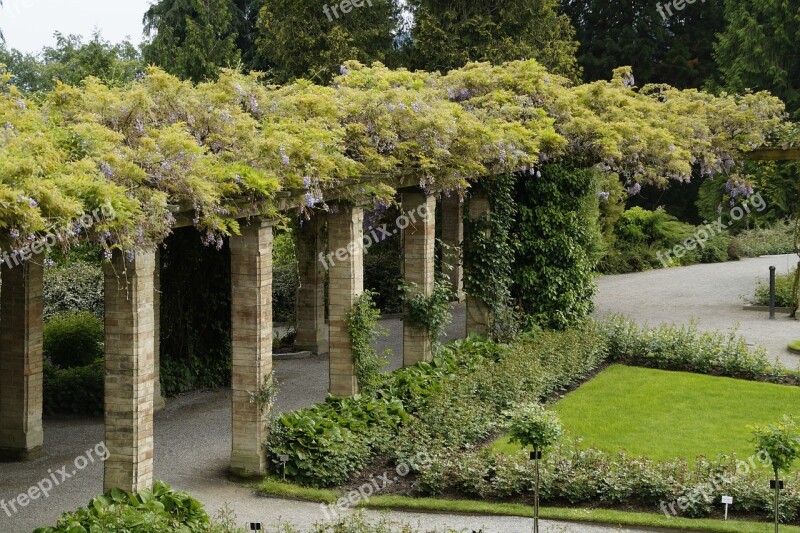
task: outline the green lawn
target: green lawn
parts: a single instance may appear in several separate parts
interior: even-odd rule
[[[779,421],[784,414],[800,414],[800,388],[680,372],[674,372],[613,365],[554,405],[569,436],[584,438],[584,445],[611,452],[623,449],[630,454],[648,457],[655,460],[668,460],[682,457],[691,462],[698,455],[713,457],[720,453],[733,454],[746,458],[754,453],[749,425]],[[505,452],[517,449],[503,437],[494,444],[496,451]]]

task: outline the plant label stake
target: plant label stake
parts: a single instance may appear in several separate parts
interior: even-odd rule
[[[282,463],[283,469],[283,481],[287,480],[286,479],[286,466],[289,460],[289,456],[287,455],[280,455],[278,460]]]
[[[733,497],[729,496],[723,496],[721,497],[721,501],[725,506],[725,510],[724,519],[727,520],[728,518],[728,506],[732,504],[733,504]]]
[[[262,529],[262,524],[258,522],[253,522],[249,524],[249,529],[252,531],[261,531]]]

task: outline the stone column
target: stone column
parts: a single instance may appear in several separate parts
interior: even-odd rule
[[[442,254],[442,272],[449,280],[454,293],[459,301],[463,301],[463,269],[461,248],[464,237],[463,214],[463,202],[457,193],[453,192],[450,196],[442,196],[441,205],[442,241],[445,245]]]
[[[358,390],[355,367],[348,328],[347,315],[363,291],[363,209],[339,205],[335,213],[328,214],[328,239],[329,253],[326,258],[326,264],[329,271],[329,342],[330,364],[330,393],[335,396],[345,397],[357,394]]]
[[[316,354],[328,353],[328,339],[325,327],[325,270],[323,265],[325,249],[325,220],[322,215],[314,213],[309,220],[303,221],[298,230],[296,242],[296,251],[299,275],[299,284],[297,294],[297,332],[295,344],[296,348],[301,351],[310,351]]]
[[[231,258],[232,304],[232,433],[231,470],[234,474],[246,477],[263,475],[266,467],[264,445],[268,439],[267,410],[251,400],[251,393],[259,393],[272,377],[272,258],[273,236],[271,223],[258,221],[242,227],[241,234],[230,239]]]
[[[0,289],[0,461],[16,461],[33,459],[41,455],[43,442],[42,412],[43,390],[42,326],[43,304],[43,272],[41,256],[35,256],[31,259],[12,268],[5,264],[0,267],[1,284]]]
[[[160,273],[161,269],[160,250],[158,247],[155,252],[154,283],[154,411],[162,411],[165,407],[165,399],[162,393],[160,379],[160,325],[161,315],[160,311],[161,295],[161,284]]]
[[[467,334],[474,333],[482,335],[487,335],[489,331],[490,321],[490,309],[488,305],[480,299],[468,293],[466,299],[466,326]],[[469,201],[468,216],[473,220],[479,219],[485,214],[490,214],[490,204],[488,196],[483,190],[476,187],[471,194]]]
[[[134,492],[153,487],[153,415],[154,407],[155,343],[154,283],[155,251],[138,251],[131,261],[118,251],[114,251],[112,260],[104,264],[105,282],[105,442],[109,455],[104,464],[104,489],[117,488]]]
[[[406,220],[401,218],[398,222],[402,227],[407,220],[408,225],[402,230],[403,244],[403,280],[410,286],[409,297],[418,294],[429,296],[433,293],[435,277],[435,214],[436,202],[434,197],[428,196],[422,191],[401,193],[401,204]],[[421,361],[429,361],[432,357],[432,339],[427,331],[404,320],[403,325],[403,364],[408,367]]]

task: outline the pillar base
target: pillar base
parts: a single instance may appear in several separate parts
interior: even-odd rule
[[[43,446],[37,446],[31,449],[22,449],[0,448],[0,463],[19,462],[28,462],[39,458],[44,455]]]

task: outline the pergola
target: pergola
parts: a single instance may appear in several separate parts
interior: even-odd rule
[[[132,258],[116,251],[105,267],[105,443],[110,455],[104,465],[104,487],[137,491],[153,485],[153,414],[163,403],[159,381],[159,302],[160,298],[159,253],[157,248],[137,251]],[[340,397],[359,393],[347,323],[347,314],[363,290],[363,228],[364,206],[331,202],[336,207],[328,212],[318,209],[299,228],[297,252],[301,286],[297,294],[297,348],[318,354],[329,352],[329,393]],[[251,398],[268,380],[272,369],[272,249],[274,220],[253,212],[240,220],[242,234],[230,237],[232,314],[232,435],[230,469],[240,476],[256,476],[265,472],[266,413]],[[42,398],[43,256],[37,256],[17,267],[2,264],[0,299],[0,453],[4,460],[28,460],[43,452]],[[403,278],[413,290],[429,295],[433,290],[436,198],[416,186],[398,186],[402,212],[428,212],[428,217],[417,217],[401,233],[403,245]],[[441,196],[442,239],[457,247],[463,238],[463,200],[457,195]],[[427,332],[404,321],[403,340],[403,365],[431,359],[431,340]],[[487,306],[473,297],[467,297],[467,330],[486,334],[489,319]],[[488,198],[477,188],[470,197],[469,215],[476,218],[489,210]],[[455,288],[462,287],[463,268],[456,254],[446,257],[452,267],[445,269]],[[176,227],[191,226],[193,212],[176,208]],[[329,327],[325,330],[325,270],[329,276]],[[282,200],[282,210],[297,209],[297,197],[287,194]],[[318,257],[333,252],[327,268]]]
[[[476,220],[489,211],[489,199],[474,183],[485,177],[506,172],[533,172],[535,165],[564,156],[621,174],[631,183],[688,179],[696,163],[708,173],[717,172],[744,150],[763,144],[766,132],[781,121],[782,105],[770,95],[712,96],[662,87],[635,92],[629,71],[619,68],[611,81],[573,86],[530,60],[501,65],[473,64],[444,76],[351,65],[331,88],[303,83],[268,89],[240,74],[225,74],[219,82],[190,86],[154,69],[131,89],[101,87],[95,79],[82,88],[59,87],[49,98],[43,114],[12,91],[0,94],[0,109],[9,119],[0,134],[1,193],[9,195],[16,210],[0,221],[2,229],[27,220],[49,229],[39,202],[46,201],[62,218],[104,191],[131,205],[125,241],[102,241],[107,247],[127,245],[127,254],[115,248],[105,268],[105,443],[110,455],[105,462],[104,486],[136,491],[153,485],[153,412],[163,400],[159,388],[159,238],[145,247],[135,237],[148,213],[166,214],[155,198],[190,198],[198,204],[173,208],[174,221],[150,229],[198,225],[228,234],[214,223],[226,217],[237,219],[237,230],[230,231],[232,316],[232,420],[231,471],[245,476],[265,472],[266,415],[252,398],[266,383],[272,371],[272,242],[276,215],[300,209],[309,216],[299,231],[298,347],[329,355],[330,394],[347,397],[359,392],[346,316],[363,290],[363,217],[371,193],[398,194],[403,212],[428,212],[403,229],[403,278],[414,291],[433,293],[436,197],[441,196],[442,234],[446,244],[457,245],[464,239],[462,192],[469,188],[467,216]],[[41,252],[19,266],[3,263],[0,272],[0,458],[24,461],[42,452],[42,363],[43,259]],[[431,340],[424,330],[405,322],[402,360],[408,365],[431,358]],[[490,320],[487,304],[467,295],[467,330],[485,334]],[[447,270],[454,287],[461,288],[462,266],[455,257]],[[67,153],[62,147],[64,132],[84,141]],[[328,275],[329,334],[325,336],[324,277]],[[321,202],[304,203],[304,196],[324,193],[329,210],[318,209]],[[232,189],[249,195],[251,201],[231,206]],[[326,268],[317,257],[334,253]],[[76,181],[51,181],[55,178],[77,176]]]

